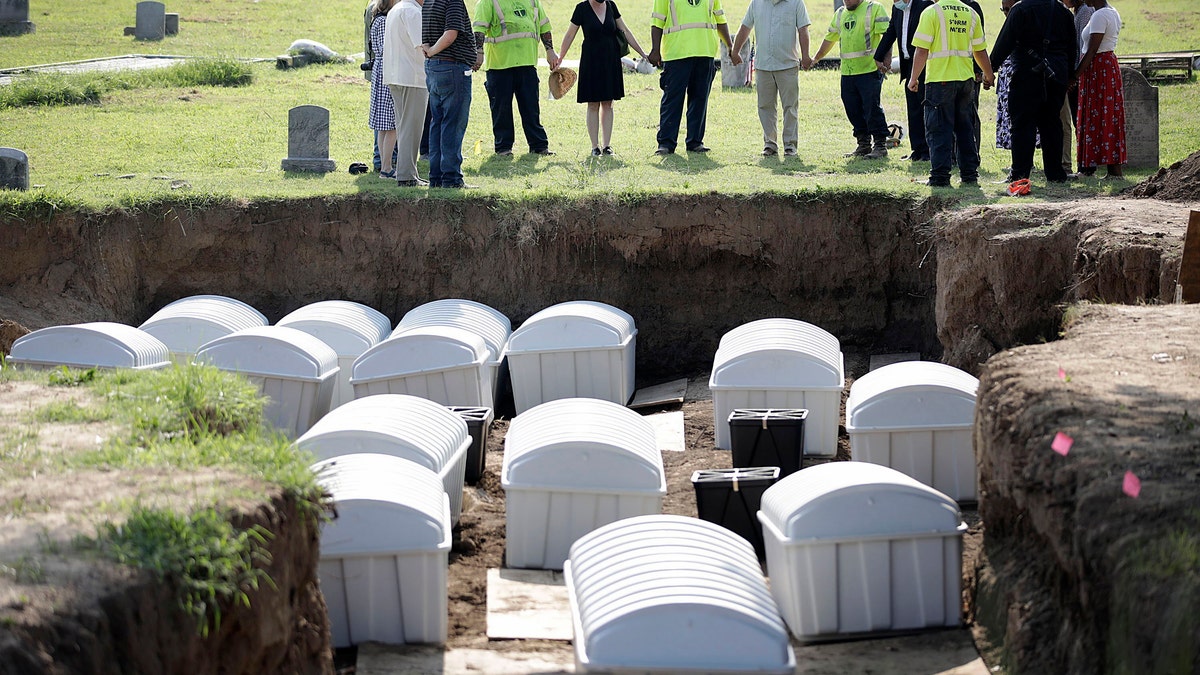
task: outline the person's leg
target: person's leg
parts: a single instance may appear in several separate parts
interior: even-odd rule
[[[881,92],[884,74],[876,72],[857,75],[863,109],[863,113],[867,131],[874,141],[873,156],[887,156],[886,141],[889,134],[886,117],[881,105]]]
[[[931,166],[929,181],[931,186],[948,186],[950,182],[950,174],[953,161],[953,119],[950,115],[951,106],[949,85],[945,83],[926,83],[924,104],[926,133],[930,156]]]
[[[977,110],[978,100],[974,80],[952,83],[954,102],[954,129],[958,155],[959,172],[963,183],[968,184],[977,183],[980,157],[976,143],[978,139],[979,119]]]
[[[684,99],[687,88],[689,69],[686,59],[663,61],[663,67],[660,77],[660,87],[663,91],[660,103],[660,121],[657,136],[658,146],[673,152],[677,146],[678,134],[683,111]]]
[[[757,78],[757,103],[758,115],[763,133],[763,151],[775,153],[779,152],[777,126],[776,101],[780,93],[777,84],[776,77],[780,71],[765,71],[761,70],[756,72]]]
[[[715,75],[716,63],[714,59],[706,57],[693,57],[687,60],[692,61],[690,70],[687,91],[687,134],[685,138],[686,147],[690,150],[702,147],[706,129],[707,105],[710,92]]]
[[[588,102],[586,113],[586,125],[592,149],[595,150],[600,148],[599,139],[599,126],[600,102]]]
[[[446,121],[446,85],[444,75],[440,68],[442,62],[432,61],[426,61],[427,89],[429,96],[430,119],[429,128],[429,181],[430,187],[437,188],[442,186],[442,171],[441,167],[443,132]]]
[[[785,154],[794,154],[798,148],[798,99],[799,95],[798,76],[799,71],[798,67],[776,72],[775,83],[778,90],[783,115],[782,130],[782,140]]]
[[[494,152],[511,152],[515,139],[515,133],[512,106],[512,101],[514,94],[514,82],[513,69],[490,70],[486,71],[485,88],[488,95],[491,115],[494,140]]]
[[[379,142],[381,149],[381,176],[389,173],[394,178],[394,159],[396,155],[396,129],[379,130]]]
[[[1059,115],[1063,138],[1062,147],[1061,165],[1066,173],[1071,173],[1073,164],[1072,127],[1070,116],[1070,104],[1065,98]]]
[[[379,135],[378,131],[373,130],[374,147],[373,154],[373,168],[378,173],[381,169],[381,159],[379,147]]]
[[[870,150],[870,136],[867,130],[866,118],[863,113],[861,95],[855,81],[855,76],[842,75],[840,79],[841,91],[841,97],[848,120],[852,127],[853,135],[858,142],[856,150],[851,155],[866,155]]]
[[[462,146],[468,123],[472,94],[472,76],[463,74],[464,68],[461,64],[452,64],[457,70],[451,73],[452,83],[449,89],[450,100],[447,105],[448,117],[445,134],[442,139],[443,149],[443,187],[459,187],[464,183],[461,168],[463,159]]]
[[[417,164],[420,148],[420,142],[428,100],[427,91],[419,87],[408,87],[389,84],[395,106],[396,114],[397,160],[395,167],[396,181],[412,181],[420,178]]]
[[[905,85],[906,102],[908,119],[911,154],[910,159],[914,161],[923,161],[928,160],[930,155],[929,146],[926,136],[925,113],[924,107],[925,93],[925,85],[923,79],[919,79],[917,92],[911,92]]]
[[[419,151],[421,156],[429,156],[430,142],[429,138],[432,115],[430,110],[427,105],[424,119]]]
[[[1040,76],[1016,72],[1010,82],[1009,99],[1009,111],[1011,123],[1012,164],[1011,177],[1013,181],[1029,178],[1032,171],[1034,151],[1037,134],[1037,118],[1042,94],[1040,81],[1030,82],[1034,79],[1040,80]]]
[[[536,153],[548,150],[549,143],[547,133],[540,121],[539,80],[535,66],[523,66],[513,69],[514,89],[517,105],[521,118],[524,135],[531,151]]]
[[[602,147],[606,149],[611,149],[611,139],[614,119],[613,100],[601,102],[599,111],[601,130],[601,139]]]
[[[1062,149],[1063,141],[1060,114],[1066,95],[1066,85],[1048,81],[1046,85],[1047,97],[1045,101],[1039,108],[1038,126],[1042,142],[1043,167],[1047,180],[1054,182],[1062,182],[1067,180],[1067,174],[1062,165]]]

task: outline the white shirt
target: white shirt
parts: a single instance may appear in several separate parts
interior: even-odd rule
[[[800,61],[798,30],[811,24],[804,0],[752,0],[741,25],[754,30],[756,38],[755,65],[756,70],[771,71],[784,70],[797,67]]]
[[[1088,22],[1081,40],[1081,54],[1085,53],[1091,40],[1091,36],[1099,33],[1104,35],[1096,53],[1114,52],[1117,45],[1118,38],[1122,23],[1120,16],[1116,9],[1110,6],[1105,6],[1095,11]]]
[[[386,18],[383,59],[384,74],[383,78],[384,84],[423,88],[427,89],[424,56],[420,49],[422,24],[422,7],[414,0],[403,0],[389,11]]]
[[[912,58],[909,52],[908,46],[909,24],[912,6],[910,2],[902,12],[902,27],[901,34],[897,37],[901,50],[904,59],[909,60]]]

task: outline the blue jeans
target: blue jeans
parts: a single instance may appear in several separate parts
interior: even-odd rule
[[[466,132],[472,95],[471,66],[458,62],[434,58],[426,61],[425,65],[431,115],[429,144],[430,154],[429,187],[452,187],[463,184],[462,165],[462,143]]]
[[[858,75],[841,75],[841,97],[848,119],[851,124],[855,138],[861,140],[871,137],[881,141],[889,135],[886,118],[880,103],[883,75],[877,71]]]
[[[684,108],[685,93],[687,100],[687,125],[685,147],[690,149],[703,145],[706,127],[707,103],[716,70],[715,60],[710,57],[688,57],[663,62],[663,69],[660,78],[660,86],[663,92],[660,104],[660,121],[657,136],[658,145],[672,150],[676,148],[679,128]]]
[[[931,164],[930,185],[949,185],[951,169],[955,160],[956,146],[960,176],[964,182],[977,182],[980,159],[976,138],[976,131],[979,125],[975,84],[973,80],[950,82],[925,82],[926,97],[924,103],[926,134],[929,147]]]
[[[521,117],[523,131],[531,152],[540,152],[548,149],[548,136],[540,121],[539,81],[536,69],[533,65],[486,71],[485,86],[489,99],[494,139],[495,152],[511,151],[515,141],[515,132],[512,105],[514,97]]]

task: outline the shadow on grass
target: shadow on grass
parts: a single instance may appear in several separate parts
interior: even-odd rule
[[[723,169],[725,165],[712,159],[707,153],[678,152],[661,156],[650,153],[648,166],[659,171],[690,175],[714,171]]]

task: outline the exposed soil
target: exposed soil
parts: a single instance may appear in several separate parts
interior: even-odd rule
[[[1168,167],[1162,168],[1154,175],[1129,189],[1126,194],[1135,197],[1151,197],[1162,200],[1181,201],[1200,201],[1200,150],[1181,161],[1175,163]]]

